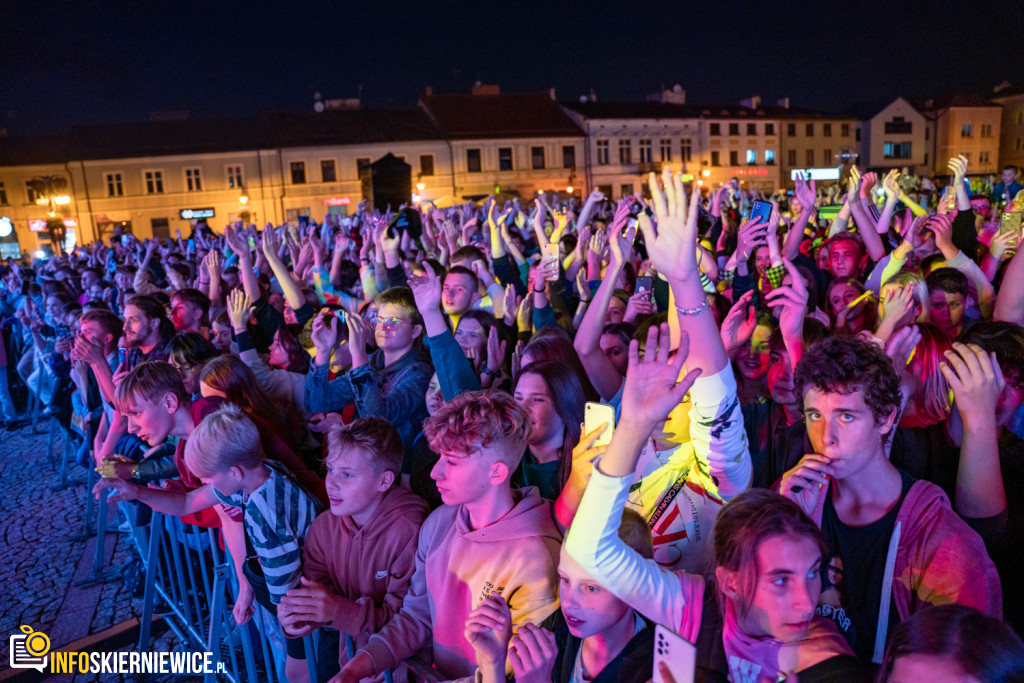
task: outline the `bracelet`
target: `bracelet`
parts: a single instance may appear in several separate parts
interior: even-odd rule
[[[496,376],[496,373],[491,371],[485,364],[480,368],[480,374],[485,375],[492,377],[492,378]]]
[[[679,315],[696,317],[709,308],[709,304],[706,296],[699,305],[692,308],[687,308],[676,306],[676,309]]]
[[[591,301],[591,299],[580,299],[580,304],[589,304]]]

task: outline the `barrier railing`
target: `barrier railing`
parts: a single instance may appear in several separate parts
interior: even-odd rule
[[[215,671],[219,663],[224,664],[222,673],[207,675],[206,680],[213,681],[219,678],[234,683],[275,683],[287,681],[284,674],[283,655],[276,655],[266,632],[256,627],[256,617],[243,625],[236,625],[230,607],[237,596],[237,579],[228,552],[220,547],[216,530],[186,524],[176,517],[154,512],[141,504],[121,502],[119,506],[123,517],[128,521],[129,535],[144,573],[138,652],[148,651],[151,644],[151,625],[154,616],[161,616],[186,650],[211,652]],[[435,683],[446,679],[421,658],[414,657],[403,662],[414,680]],[[303,638],[308,676],[311,683],[318,682],[317,650],[312,635]],[[345,645],[350,658],[354,655],[353,639],[345,633]],[[105,511],[107,491],[103,491],[98,508]],[[385,683],[392,683],[392,672],[384,672]],[[102,521],[98,526],[102,534]]]

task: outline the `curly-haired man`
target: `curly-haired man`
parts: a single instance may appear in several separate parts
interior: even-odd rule
[[[887,446],[898,418],[901,403],[899,378],[891,361],[879,347],[856,338],[840,337],[821,341],[804,354],[795,371],[796,392],[801,398],[812,451],[782,477],[781,490],[820,523],[832,555],[841,558],[845,574],[836,604],[819,605],[819,612],[834,619],[858,655],[880,663],[889,628],[928,604],[963,603],[1000,618],[1003,607],[999,577],[980,537],[952,510],[948,498],[938,486],[912,477],[896,468],[888,459]]]

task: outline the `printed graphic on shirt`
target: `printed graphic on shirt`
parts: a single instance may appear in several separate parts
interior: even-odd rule
[[[761,666],[732,654],[729,658],[730,680],[734,683],[758,683]]]
[[[387,570],[380,570],[376,572],[375,577],[378,580],[387,578],[388,574]]]
[[[497,586],[491,581],[486,581],[480,592],[474,605],[474,608],[480,605],[484,600],[492,595],[496,595],[501,596],[505,589],[504,585]]]
[[[842,558],[836,553],[829,559],[825,573],[822,579],[822,588],[816,613],[832,620],[844,636],[849,640],[854,636],[852,622],[843,606],[844,571]]]

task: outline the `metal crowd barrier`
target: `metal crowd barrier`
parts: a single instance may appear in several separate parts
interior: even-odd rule
[[[185,524],[175,517],[153,512],[148,523],[138,524],[140,511],[149,509],[132,503],[120,503],[120,510],[129,523],[130,536],[145,573],[138,652],[149,651],[151,643],[151,625],[154,615],[162,616],[186,650],[212,652],[215,671],[219,662],[224,665],[223,673],[207,675],[206,680],[211,681],[221,678],[234,683],[275,683],[287,681],[283,669],[283,657],[276,658],[266,633],[255,627],[256,616],[244,625],[236,625],[230,607],[237,595],[237,579],[227,552],[219,548],[217,531]],[[303,640],[310,683],[318,683],[317,650],[312,636],[308,636]],[[442,680],[426,663],[410,660],[405,664],[419,679],[429,683]],[[346,634],[345,641],[351,657],[353,640]],[[385,672],[385,683],[392,683],[391,672]],[[100,507],[105,508],[105,492]]]

